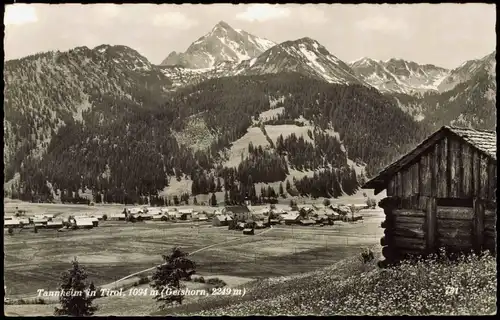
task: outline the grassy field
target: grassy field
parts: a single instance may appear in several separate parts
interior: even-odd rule
[[[159,222],[133,223],[110,221],[102,222],[98,228],[59,233],[55,230],[41,230],[36,234],[29,229],[4,238],[4,272],[7,298],[35,297],[37,289],[53,290],[57,288],[60,274],[70,267],[70,262],[75,256],[87,270],[92,281],[98,286],[104,285],[133,273],[155,266],[161,262],[161,256],[177,245],[190,252],[212,245],[214,246],[191,255],[197,266],[197,272],[208,277],[227,277],[243,282],[277,276],[285,276],[314,270],[328,265],[359,252],[364,248],[378,242],[382,233],[380,226],[384,214],[377,210],[364,212],[365,219],[364,223],[346,224],[339,223],[333,226],[323,227],[278,226],[261,235],[243,236],[241,232],[230,231],[225,227],[213,227],[209,224]],[[122,211],[123,206],[78,206],[39,204],[30,204],[11,202],[5,204],[8,212],[17,206],[31,214],[46,212],[58,212],[62,215],[81,213]],[[99,304],[103,305],[102,314],[116,314],[121,308],[117,297],[99,298]],[[18,314],[29,315],[34,305],[7,306],[13,315]],[[152,311],[153,305],[136,312],[132,307],[125,314],[142,315]],[[50,306],[38,305],[42,309]],[[113,300],[116,307],[110,307]],[[126,303],[131,306],[136,303]]]
[[[225,167],[236,167],[240,164],[242,157],[245,158],[248,156],[248,146],[250,142],[256,147],[260,146],[264,147],[269,146],[269,142],[267,140],[265,136],[259,127],[250,127],[245,135],[239,139],[233,142],[231,147],[228,152],[229,158],[224,164]]]
[[[154,313],[153,315],[239,316],[258,315],[274,316],[279,315],[317,315],[322,316],[345,315],[494,315],[497,311],[497,282],[496,259],[492,255],[487,255],[463,257],[457,261],[452,261],[435,257],[416,262],[407,261],[398,266],[388,269],[380,269],[376,267],[376,259],[365,263],[358,255],[348,258],[321,269],[294,276],[258,280],[244,285],[246,296],[209,296],[197,301]],[[376,252],[380,252],[380,247],[374,246]]]

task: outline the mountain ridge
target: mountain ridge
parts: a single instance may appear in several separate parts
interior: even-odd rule
[[[184,53],[171,52],[159,65],[166,66],[178,65],[195,69],[209,68],[220,62],[227,61],[236,62],[240,62],[254,57],[276,44],[266,39],[257,37],[243,30],[238,31],[230,26],[225,21],[219,21],[210,32],[201,37],[190,45]]]

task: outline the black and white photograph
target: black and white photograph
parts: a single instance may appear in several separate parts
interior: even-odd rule
[[[4,209],[3,246],[4,315],[9,317],[56,316],[85,317],[122,316],[363,316],[494,315],[497,311],[497,264],[496,5],[484,3],[396,4],[284,4],[22,3],[4,4],[4,134]]]

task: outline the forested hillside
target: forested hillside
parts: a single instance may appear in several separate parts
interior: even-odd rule
[[[104,45],[92,49],[80,47],[64,52],[52,52],[37,54],[22,59],[6,61],[4,71],[4,181],[10,180],[19,169],[22,162],[28,154],[39,156],[59,129],[74,120],[81,121],[83,112],[104,101],[113,101],[119,109],[122,100],[137,107],[158,104],[165,99],[165,90],[170,87],[171,81],[152,65],[142,56],[134,50],[123,46],[110,46]]]
[[[193,180],[194,193],[206,193],[221,189],[237,191],[241,196],[253,196],[254,183],[268,179],[282,180],[290,165],[301,170],[325,168],[312,178],[318,181],[328,181],[328,185],[315,186],[307,179],[293,183],[299,193],[318,196],[338,196],[339,192],[351,193],[358,187],[354,171],[346,166],[346,157],[366,163],[368,174],[372,174],[421,140],[428,132],[376,90],[358,85],[345,86],[325,83],[296,74],[261,75],[214,79],[178,90],[160,103],[157,95],[152,98],[133,99],[106,94],[95,96],[91,108],[81,111],[82,121],[67,119],[51,140],[43,157],[27,157],[20,169],[20,184],[13,187],[13,192],[28,197],[32,194],[47,194],[47,182],[67,195],[85,187],[97,194],[103,194],[106,201],[133,202],[140,196],[155,195],[167,185],[172,177],[179,180],[186,176]],[[333,129],[341,135],[338,140],[330,139],[318,132],[310,132],[315,138],[314,145],[293,137],[279,139],[277,145],[267,149],[253,148],[237,168],[224,168],[221,152],[245,134],[261,112],[271,109],[270,100],[282,97],[275,107],[283,107],[282,122],[303,117],[321,129]],[[204,149],[195,150],[178,142],[175,135],[186,130],[186,126],[194,116],[204,123],[215,139]],[[223,181],[215,184],[206,183],[212,176]],[[337,187],[330,181],[332,176],[338,177],[336,181],[342,188]]]
[[[451,90],[440,93],[428,93],[418,96],[413,96],[394,93],[388,96],[393,99],[401,108],[416,118],[422,121],[422,124],[432,128],[435,130],[444,125],[453,125],[469,127],[480,129],[494,130],[496,126],[496,84],[495,75],[484,72],[479,72],[470,80],[459,84]]]

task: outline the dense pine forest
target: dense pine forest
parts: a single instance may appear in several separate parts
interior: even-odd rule
[[[92,107],[81,112],[81,121],[66,117],[62,126],[54,131],[45,153],[40,158],[20,151],[16,155],[19,166],[20,180],[10,191],[17,196],[28,200],[35,196],[50,199],[48,183],[67,197],[78,199],[77,190],[85,188],[92,190],[95,200],[126,203],[140,202],[147,196],[167,204],[157,196],[174,179],[180,180],[187,177],[193,180],[191,195],[224,191],[229,202],[240,202],[247,198],[257,201],[269,201],[286,193],[279,190],[267,190],[258,198],[254,183],[285,181],[289,170],[318,170],[313,177],[292,181],[292,185],[284,190],[314,197],[334,197],[355,192],[359,185],[354,170],[347,166],[347,158],[365,163],[368,175],[373,174],[421,140],[429,132],[376,90],[358,85],[349,86],[329,84],[296,74],[261,75],[213,79],[167,94],[148,96],[149,88],[129,95],[96,94],[89,97]],[[258,114],[270,109],[270,98],[285,98],[276,107],[284,107],[283,114],[273,121],[292,124],[301,116],[319,129],[308,133],[314,142],[309,142],[295,135],[281,136],[272,148],[248,146],[248,154],[234,169],[222,166],[224,159],[221,152],[246,133]],[[179,143],[176,133],[185,131],[188,119],[194,118],[203,120],[214,139],[208,147],[198,150]],[[338,138],[327,135],[321,130],[333,129],[340,134]]]

